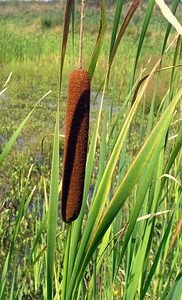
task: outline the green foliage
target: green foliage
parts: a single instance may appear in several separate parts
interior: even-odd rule
[[[86,7],[83,57],[84,67],[88,67],[92,80],[92,93],[90,115],[90,134],[82,208],[78,219],[67,226],[62,222],[60,214],[60,197],[62,168],[65,103],[68,75],[78,60],[80,7],[72,0],[67,0],[64,24],[61,4],[26,4],[21,13],[12,3],[0,8],[0,31],[1,49],[0,53],[1,73],[0,105],[1,109],[0,154],[0,195],[2,200],[0,204],[0,299],[60,299],[64,300],[97,299],[139,300],[148,299],[175,300],[181,298],[181,258],[182,242],[181,233],[182,194],[180,173],[182,158],[182,127],[180,121],[180,102],[182,95],[180,83],[181,57],[181,37],[176,38],[172,28],[155,9],[154,0],[142,5],[137,1],[132,1],[129,7],[122,1],[116,1],[109,10],[104,0],[101,1],[101,13],[98,7]],[[181,8],[178,1],[174,0],[171,7],[174,13],[179,14]],[[11,70],[13,75],[9,82],[3,83]],[[68,35],[72,29],[72,40]],[[136,17],[139,30],[135,27]],[[35,104],[35,97],[41,99]],[[62,31],[62,43],[60,52],[60,44]],[[168,40],[173,41],[168,48]],[[52,94],[46,92],[52,88]]]

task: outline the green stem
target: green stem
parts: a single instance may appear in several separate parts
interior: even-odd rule
[[[69,259],[70,245],[71,237],[71,233],[72,223],[70,223],[69,225],[68,223],[67,234],[66,243],[66,247],[64,259],[63,272],[63,276],[62,289],[61,300],[65,300],[66,298],[67,279],[68,271]]]

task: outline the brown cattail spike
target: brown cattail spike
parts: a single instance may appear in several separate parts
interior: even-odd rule
[[[82,202],[84,183],[85,169],[87,149],[88,140],[89,118],[90,96],[90,79],[89,74],[86,70],[82,69],[76,69],[71,73],[68,86],[68,94],[66,118],[66,126],[64,152],[63,180],[62,193],[62,217],[65,222],[69,222],[75,220],[78,216],[81,208]]]

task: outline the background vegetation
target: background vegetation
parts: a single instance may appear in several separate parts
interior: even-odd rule
[[[60,199],[58,195],[61,189],[61,180],[67,82],[71,70],[77,66],[79,43],[80,6],[78,1],[72,18],[63,71],[61,97],[59,98],[60,51],[64,20],[64,7],[62,3],[14,2],[0,3],[0,156],[0,299],[101,299],[181,299],[181,261],[182,239],[180,234],[182,226],[181,215],[181,155],[182,131],[180,110],[181,88],[181,40],[178,36],[163,57],[161,56],[176,36],[175,31],[164,18],[153,0],[141,2],[117,46],[117,40],[113,37],[119,32],[132,1],[106,2],[107,7],[102,0],[102,10],[106,9],[106,17],[102,13],[101,49],[92,79],[89,147],[85,183],[83,206],[79,219],[70,226],[63,224],[60,213]],[[83,48],[83,66],[92,70],[94,63],[91,59],[99,31],[100,21],[100,7],[89,0],[86,9]],[[169,5],[180,21],[182,14],[181,1],[173,0]],[[113,49],[116,49],[108,81],[106,81],[111,60]],[[138,80],[149,74],[136,93]],[[12,76],[7,84],[4,83],[12,71]],[[58,214],[58,218],[51,218],[51,213]]]

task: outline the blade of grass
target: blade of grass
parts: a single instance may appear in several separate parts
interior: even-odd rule
[[[117,0],[117,2],[116,6],[114,19],[113,24],[111,40],[110,47],[110,56],[111,58],[111,54],[115,43],[117,33],[120,20],[123,6],[124,0]]]
[[[169,35],[172,27],[171,23],[168,23],[164,39],[162,50],[161,54],[163,54],[165,50]],[[174,0],[172,6],[172,12],[175,16],[175,14],[177,10],[178,5],[180,4],[180,0]]]
[[[103,45],[106,28],[106,15],[105,2],[104,0],[100,0],[100,12],[101,10],[100,17],[100,27],[96,43],[91,59],[88,72],[89,70],[90,78],[92,79],[97,62]]]
[[[57,224],[58,206],[58,197],[59,191],[58,193],[59,179],[59,104],[57,110],[57,114],[55,128],[54,144],[53,148],[52,167],[51,172],[50,193],[49,203],[47,231],[48,232],[47,241],[48,246],[47,249],[47,298],[48,300],[52,300],[53,294],[53,272],[55,255],[56,233]]]
[[[66,5],[64,19],[63,33],[62,42],[61,50],[60,63],[60,70],[59,87],[59,96],[60,96],[62,80],[62,76],[63,70],[64,62],[66,51],[67,43],[69,32],[69,28],[72,11],[73,8],[72,8],[74,4],[74,0],[67,0]]]
[[[119,31],[113,47],[112,50],[110,57],[109,64],[108,78],[109,78],[110,70],[115,56],[119,45],[120,45],[121,40],[131,20],[139,5],[141,1],[142,0],[133,0],[133,1],[124,20]]]
[[[11,287],[10,295],[9,300],[13,300],[14,298],[14,293],[15,285],[16,271],[17,271],[16,268],[17,267],[16,263],[17,263],[15,258],[15,261],[13,271],[13,277]]]
[[[155,3],[155,0],[149,0],[148,3],[146,10],[146,15],[143,24],[140,36],[138,45],[137,50],[134,66],[133,75],[133,81],[131,82],[134,82],[135,75],[138,62],[139,58],[142,48],[143,44],[146,34],[149,24],[152,14]]]
[[[70,224],[72,223],[68,224],[67,235],[66,244],[65,253],[63,269],[63,275],[62,288],[61,299],[64,300],[66,297],[67,286],[68,284],[67,279],[68,275],[67,277],[69,262],[69,256],[70,246],[71,234],[71,230],[72,224]]]
[[[167,297],[166,296],[166,300],[181,300],[182,290],[182,272],[180,273],[179,273],[173,286],[170,290]]]
[[[72,49],[73,61],[74,63],[74,54],[75,40],[75,0],[72,6]]]
[[[165,3],[163,0],[155,0],[155,1],[159,7],[161,11],[164,16],[168,21],[168,22],[172,24],[172,25],[176,30],[178,33],[178,34],[182,35],[182,27],[178,20],[177,19],[166,4]]]

